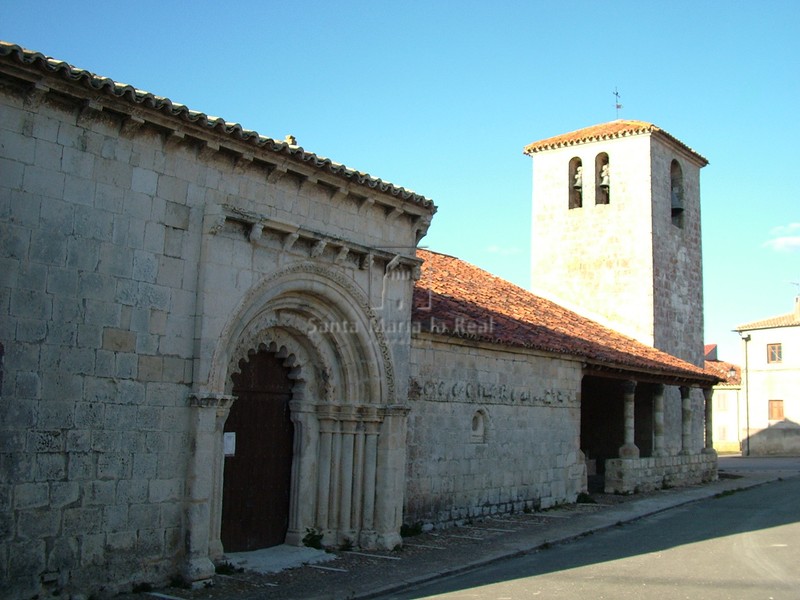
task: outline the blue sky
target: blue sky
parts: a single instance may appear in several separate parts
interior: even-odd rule
[[[464,259],[527,288],[529,284],[531,165],[521,148],[533,141],[617,118],[612,92],[618,88],[623,106],[618,117],[653,122],[710,159],[702,174],[706,341],[720,344],[720,358],[739,361],[741,347],[731,329],[741,323],[789,312],[800,289],[800,212],[797,141],[800,137],[800,3],[795,0],[628,2],[575,0],[571,2],[376,1],[140,2],[0,1],[0,38],[41,52],[280,139],[290,133],[308,150],[422,194],[435,200],[440,210],[423,245]]]

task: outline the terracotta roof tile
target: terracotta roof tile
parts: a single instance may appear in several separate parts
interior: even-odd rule
[[[306,151],[302,147],[260,135],[256,131],[245,129],[239,124],[190,109],[165,97],[156,95],[73,66],[67,63],[0,40],[0,60],[32,66],[44,73],[77,83],[95,91],[117,97],[135,105],[160,112],[177,120],[193,123],[213,132],[248,143],[260,149],[283,155],[353,183],[391,195],[435,211],[435,206],[430,199],[411,191],[354,170],[331,160]]]
[[[616,120],[611,122],[595,125],[528,144],[524,149],[524,153],[530,155],[539,152],[585,143],[645,134],[659,135],[677,144],[692,155],[703,165],[708,164],[708,160],[676,138],[654,124],[642,121],[632,120]]]
[[[795,310],[794,312],[753,322],[736,327],[735,331],[744,331],[749,330],[774,328],[800,326],[800,310]]]
[[[741,368],[737,365],[725,361],[713,360],[705,360],[705,370],[721,378],[719,385],[726,386],[737,386],[741,385]],[[732,369],[735,374],[730,375]]]
[[[413,321],[422,331],[510,346],[521,347],[581,357],[593,364],[662,374],[666,377],[686,378],[705,383],[713,383],[717,375],[613,331],[459,259],[430,251],[418,250],[417,256],[424,260],[421,276],[414,289]]]

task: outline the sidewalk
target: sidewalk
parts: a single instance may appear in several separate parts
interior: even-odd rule
[[[711,484],[664,490],[634,496],[592,495],[598,503],[570,505],[547,511],[498,516],[458,527],[405,538],[403,549],[385,552],[356,552],[338,551],[320,556],[312,551],[301,560],[310,562],[323,558],[325,562],[310,564],[271,574],[232,570],[214,577],[214,587],[197,590],[168,588],[154,592],[128,595],[124,598],[200,600],[273,598],[315,600],[366,599],[449,574],[453,574],[562,542],[723,493],[752,487],[781,479],[800,475],[800,458],[748,458],[736,456],[723,457],[719,460],[720,480]],[[283,555],[282,547],[259,552],[262,567]]]

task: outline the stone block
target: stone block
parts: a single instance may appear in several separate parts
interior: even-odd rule
[[[61,523],[61,511],[50,508],[43,509],[23,510],[18,511],[17,518],[17,534],[20,539],[35,539],[55,536],[59,531]]]
[[[117,353],[115,357],[115,377],[123,379],[133,379],[138,377],[138,356],[134,353]],[[141,337],[142,336],[137,336],[137,345]]]
[[[97,478],[102,479],[113,480],[126,479],[130,478],[132,473],[132,455],[126,452],[124,453],[103,453],[98,457],[97,466]]]
[[[105,551],[106,533],[88,532],[79,536],[81,552],[81,565],[85,566],[94,565],[107,565]]]
[[[65,447],[65,436],[62,430],[53,430],[51,431],[29,431],[27,434],[27,447],[29,452],[37,453],[56,452],[63,452]]]
[[[102,530],[102,507],[77,507],[75,508],[66,508],[63,512],[63,532],[68,535],[82,535],[98,533]]]
[[[83,489],[82,502],[83,506],[92,506],[96,505],[105,506],[112,505],[115,501],[117,481],[92,481],[84,484]],[[102,462],[103,454],[98,458],[98,462]]]
[[[126,479],[117,481],[116,499],[116,503],[120,505],[141,504],[146,503],[149,492],[149,481],[146,479]],[[135,457],[134,462],[137,462]]]
[[[133,167],[131,173],[131,182],[130,187],[132,191],[152,196],[157,193],[158,176],[156,172],[138,167]]]
[[[80,485],[74,481],[68,481],[64,482],[50,482],[50,506],[53,508],[60,508],[69,507],[76,504],[79,500],[80,496]]]
[[[67,239],[50,230],[36,230],[31,232],[29,257],[33,261],[41,263],[60,267],[66,264],[67,254]]]
[[[150,481],[149,488],[149,498],[150,502],[157,503],[182,500],[183,494],[183,485],[184,483],[182,479],[177,479],[161,480],[158,479]]]
[[[66,460],[66,456],[62,454],[38,454],[36,457],[36,468],[35,481],[56,481],[64,479],[67,471]]]
[[[135,250],[133,260],[133,279],[140,282],[155,283],[159,272],[159,260],[157,255],[151,252],[143,250]]]
[[[136,550],[146,556],[159,556],[163,553],[164,547],[164,531],[161,529],[139,529],[137,532],[137,539]]]
[[[11,291],[11,295],[10,314],[15,317],[32,319],[37,320],[49,320],[52,316],[52,297],[41,291],[17,288]]]
[[[129,522],[131,529],[136,530],[148,529],[157,526],[159,517],[159,506],[150,504],[129,505]]]
[[[168,201],[165,207],[164,223],[168,226],[176,229],[183,230],[189,229],[190,219],[190,209],[187,205]],[[185,182],[179,182],[179,180],[175,180],[175,186],[183,188],[177,191],[178,197],[185,198],[186,192],[186,186]]]
[[[72,175],[68,173],[65,178],[64,191],[64,199],[79,205],[92,205],[94,201],[95,189],[96,185],[93,180]]]
[[[48,506],[49,496],[49,487],[47,483],[25,483],[14,486],[14,509],[30,509]]]
[[[156,356],[139,356],[138,365],[138,378],[142,381],[162,381],[163,361],[162,357]]]
[[[128,509],[127,505],[109,505],[104,508],[104,523],[103,530],[106,532],[116,532],[128,530]]]
[[[134,352],[136,343],[136,334],[131,331],[109,327],[103,328],[103,340],[102,345],[103,349],[115,352]]]
[[[17,399],[39,399],[41,396],[41,383],[38,373],[24,372],[16,372],[15,393]],[[6,426],[10,426],[7,421],[2,421]]]
[[[59,537],[54,541],[47,557],[47,567],[49,571],[56,572],[73,568],[79,564],[79,545],[76,537],[71,536],[69,537]]]
[[[68,473],[70,481],[84,481],[93,479],[96,475],[96,454],[87,452],[86,453],[74,452],[69,453]]]
[[[61,395],[54,393],[54,390],[48,390],[48,379],[46,379],[44,399],[39,403],[37,427],[41,429],[65,429],[73,427],[74,423],[74,416],[75,404],[71,401],[64,401],[46,400],[50,397],[57,397],[64,398],[72,395],[79,396],[81,391],[79,386],[71,385],[73,377],[69,376],[61,378],[57,377],[49,384],[54,387],[58,381],[63,381],[69,385],[63,390]]]

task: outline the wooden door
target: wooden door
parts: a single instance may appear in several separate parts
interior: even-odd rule
[[[227,446],[224,471],[221,539],[226,552],[247,551],[282,544],[288,528],[293,437],[293,427],[290,417],[291,382],[281,360],[271,353],[261,352],[251,356],[249,362],[240,362],[241,372],[233,375],[233,394],[238,397],[233,404],[224,428]]]

